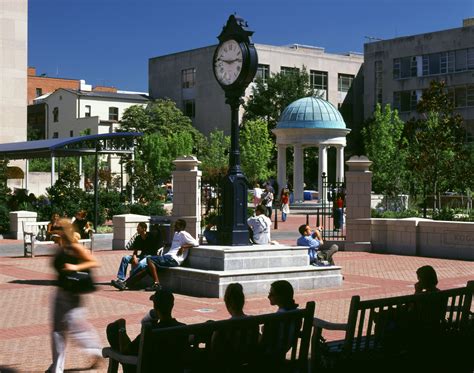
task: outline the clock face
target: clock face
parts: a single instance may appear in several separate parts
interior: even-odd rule
[[[214,59],[214,69],[217,80],[223,85],[227,86],[233,84],[239,76],[241,72],[243,64],[243,60],[242,51],[239,43],[234,40],[228,40],[221,44],[216,51]]]

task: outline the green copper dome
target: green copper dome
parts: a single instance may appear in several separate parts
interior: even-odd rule
[[[311,128],[334,129],[346,129],[346,125],[339,111],[330,103],[323,99],[315,97],[307,97],[296,100],[285,108],[275,129],[294,128]]]

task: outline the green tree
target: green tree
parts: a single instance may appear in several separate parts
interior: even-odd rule
[[[422,98],[417,107],[419,118],[414,118],[407,122],[405,128],[405,136],[407,140],[407,160],[412,179],[415,183],[413,190],[422,192],[425,208],[427,201],[429,195],[435,196],[433,208],[439,207],[437,200],[438,193],[455,187],[457,177],[462,177],[461,173],[454,166],[458,161],[461,166],[466,155],[464,144],[465,134],[462,117],[454,112],[454,105],[446,91],[444,82],[432,81],[429,88],[423,94]]]
[[[366,154],[372,162],[373,180],[373,189],[378,193],[382,193],[388,196],[395,196],[404,191],[405,187],[406,173],[406,152],[401,149],[402,136],[404,127],[403,121],[399,119],[397,110],[391,110],[390,105],[386,105],[383,111],[379,103],[377,105],[373,117],[368,123],[362,131],[365,145]]]
[[[220,177],[227,174],[229,161],[230,137],[225,135],[223,131],[219,130],[215,130],[210,133],[206,150],[202,155],[200,159],[202,162],[203,180],[213,185],[217,185]]]
[[[68,216],[74,216],[75,213],[83,207],[84,199],[86,198],[86,194],[79,186],[80,177],[76,166],[73,162],[69,162],[61,166],[61,171],[58,178],[53,186],[46,189],[51,205],[51,209],[50,213],[55,212]]]
[[[181,112],[172,100],[156,100],[144,108],[139,106],[133,106],[126,110],[121,121],[121,131],[141,131],[145,135],[137,140],[135,162],[131,163],[130,158],[126,163],[127,173],[132,174],[131,181],[135,189],[135,196],[140,200],[148,201],[157,200],[159,191],[156,187],[170,177],[173,167],[172,161],[180,156],[194,154],[199,155],[200,150],[204,148],[205,138],[198,130],[194,128],[190,119]]]
[[[252,185],[260,180],[267,180],[272,173],[272,170],[268,167],[271,160],[271,156],[274,149],[274,145],[269,133],[266,122],[262,120],[250,120],[245,122],[240,134],[241,146],[241,161],[243,170],[248,180]]]
[[[314,94],[313,90],[310,86],[308,74],[304,65],[301,70],[297,69],[290,73],[286,72],[282,72],[275,74],[268,78],[265,82],[261,79],[257,79],[253,88],[251,97],[244,105],[245,111],[244,120],[248,120],[261,119],[267,121],[269,130],[274,128],[284,108],[294,101],[301,98],[310,96]]]

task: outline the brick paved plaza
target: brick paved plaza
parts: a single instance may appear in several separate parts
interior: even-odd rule
[[[50,317],[51,297],[56,288],[51,284],[54,277],[50,254],[31,258],[16,256],[0,257],[0,367],[10,367],[22,372],[42,372],[48,367],[51,360],[50,343]],[[443,289],[465,285],[468,280],[474,279],[474,263],[463,261],[366,253],[340,252],[335,255],[336,264],[342,266],[345,279],[342,287],[307,291],[297,291],[296,300],[301,305],[310,300],[316,300],[316,317],[343,323],[346,319],[351,296],[357,293],[364,299],[413,293],[413,285],[416,281],[416,268],[429,263],[436,269],[440,280],[439,287]],[[96,272],[96,280],[100,283],[98,291],[85,297],[88,314],[88,318],[98,331],[104,346],[106,346],[105,326],[117,318],[124,317],[127,321],[127,328],[130,335],[135,336],[139,331],[139,321],[151,305],[148,293],[141,291],[119,292],[107,284],[115,276],[120,259],[124,252],[101,247],[95,253],[102,266]],[[174,316],[184,323],[195,323],[213,319],[228,318],[222,299],[197,298],[183,295],[176,295]],[[274,237],[283,243],[294,244],[297,236],[296,227],[304,221],[304,216],[293,216],[285,223],[280,223],[278,232],[274,232]],[[245,309],[248,314],[274,313],[275,308],[270,306],[265,294],[248,297]],[[66,368],[72,372],[87,367],[89,363],[76,346],[69,344],[67,352]],[[13,242],[4,239],[0,244],[0,251]],[[341,334],[331,334],[330,339],[339,338]],[[99,372],[106,372],[105,361]]]

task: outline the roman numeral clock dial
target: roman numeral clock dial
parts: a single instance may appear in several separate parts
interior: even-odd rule
[[[214,59],[214,69],[217,80],[223,85],[228,86],[234,83],[238,78],[242,71],[243,61],[242,51],[238,42],[234,40],[228,40],[221,44],[216,51]]]

